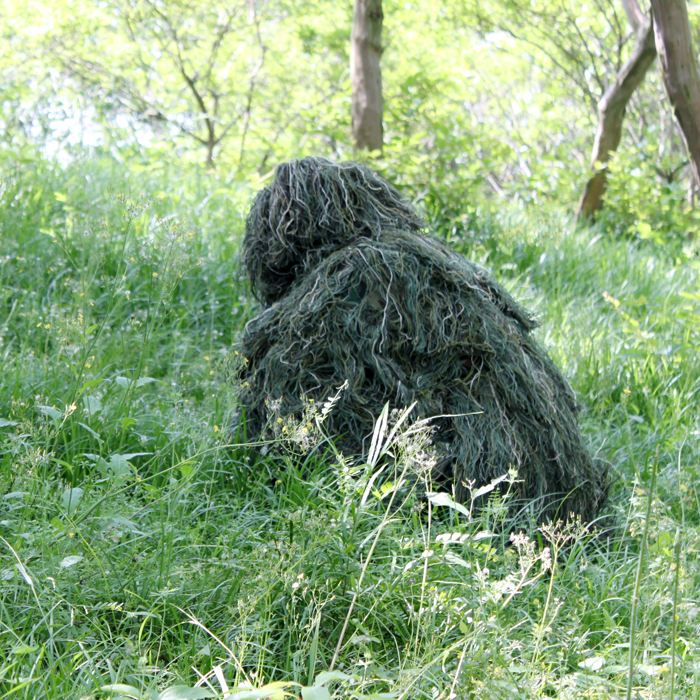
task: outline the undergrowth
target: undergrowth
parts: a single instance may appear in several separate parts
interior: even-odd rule
[[[536,526],[509,520],[507,499],[494,492],[479,512],[432,492],[419,448],[426,435],[420,424],[378,416],[375,446],[361,461],[339,454],[323,431],[323,410],[311,408],[305,426],[289,426],[276,449],[249,446],[228,431],[236,393],[228,378],[237,358],[231,346],[255,308],[238,277],[236,258],[249,191],[222,181],[190,180],[176,173],[132,174],[140,189],[129,192],[128,174],[105,164],[85,163],[60,169],[40,163],[18,165],[4,183],[0,221],[0,698],[279,698],[284,691],[308,700],[335,697],[418,698],[700,698],[698,436],[700,313],[696,261],[672,258],[647,242],[631,244],[592,230],[577,230],[561,218],[508,213],[475,216],[467,229],[449,232],[451,245],[482,263],[543,318],[539,336],[574,386],[583,405],[582,424],[593,453],[610,463],[615,482],[601,523]]]

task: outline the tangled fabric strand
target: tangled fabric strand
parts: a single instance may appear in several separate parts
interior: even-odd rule
[[[398,228],[418,232],[423,226],[423,222],[395,189],[369,169],[355,163],[335,163],[327,159],[310,157],[281,164],[276,170],[274,182],[258,194],[248,216],[242,255],[254,295],[267,306],[286,293],[298,277],[306,274],[330,253],[361,237],[378,238],[386,228]]]
[[[268,420],[267,398],[278,403],[281,416],[302,416],[304,397],[322,401],[347,379],[348,387],[326,424],[346,453],[362,454],[375,419],[387,401],[399,409],[417,401],[416,412],[421,418],[435,417],[438,444],[460,500],[470,497],[467,483],[483,486],[513,467],[518,470],[517,501],[533,502],[541,517],[568,517],[570,512],[592,520],[606,495],[606,470],[590,458],[578,428],[576,399],[569,385],[531,333],[535,320],[487,273],[435,239],[417,233],[421,221],[394,188],[363,166],[311,158],[279,166],[273,184],[259,194],[250,213],[243,250],[250,281],[266,308],[246,326],[240,349],[248,361],[243,371],[241,401],[249,437],[261,436]]]

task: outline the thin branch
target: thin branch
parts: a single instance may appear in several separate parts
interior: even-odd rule
[[[258,76],[263,67],[267,51],[267,47],[262,38],[260,27],[260,21],[255,9],[254,0],[251,3],[251,12],[253,21],[255,25],[256,35],[257,40],[261,53],[259,61],[250,78],[246,101],[246,107],[244,113],[244,124],[241,139],[238,168],[242,168],[243,159],[246,139],[249,127],[254,92]]]
[[[156,7],[154,3],[149,1],[149,5],[154,13],[163,21],[172,38],[175,48],[176,59],[174,62],[176,67],[189,88],[204,120],[208,135],[206,142],[208,150],[207,157],[207,165],[213,165],[213,148],[216,141],[216,135],[215,126],[202,96],[196,86],[196,79],[190,76],[186,70],[180,47],[180,39],[168,16]],[[167,51],[167,47],[162,47]],[[172,57],[172,52],[168,52]]]
[[[644,31],[651,21],[649,17],[644,13],[636,0],[621,0],[621,3],[626,14],[629,22],[637,36]]]

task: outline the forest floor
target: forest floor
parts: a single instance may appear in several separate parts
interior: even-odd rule
[[[697,259],[675,255],[651,242],[634,242],[575,227],[561,216],[485,211],[450,236],[449,245],[485,266],[543,320],[537,335],[570,380],[582,404],[581,424],[593,454],[610,463],[614,482],[604,514],[607,530],[581,524],[542,527],[509,521],[507,500],[496,496],[476,515],[446,499],[426,500],[420,476],[399,493],[395,479],[372,485],[370,466],[338,456],[321,433],[311,455],[290,441],[263,457],[251,446],[232,446],[227,428],[235,403],[233,342],[255,307],[238,275],[236,258],[250,191],[228,189],[170,174],[131,173],[140,190],[130,193],[125,174],[97,164],[59,170],[38,163],[7,182],[0,217],[0,699],[280,697],[282,689],[307,700],[329,698],[700,698],[700,439],[700,300]],[[399,466],[412,453],[405,443],[397,446]]]

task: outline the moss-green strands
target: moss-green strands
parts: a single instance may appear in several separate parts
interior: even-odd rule
[[[248,436],[261,436],[270,419],[268,402],[272,400],[282,416],[302,416],[305,399],[322,400],[347,379],[350,384],[326,424],[343,451],[363,455],[375,418],[388,400],[397,409],[417,401],[416,417],[435,418],[436,475],[453,481],[458,499],[468,498],[471,486],[483,486],[512,468],[519,470],[518,503],[533,502],[536,511],[547,517],[568,517],[570,512],[593,519],[606,493],[606,468],[590,459],[577,425],[577,403],[570,386],[531,334],[536,322],[487,272],[436,240],[416,232],[417,216],[381,217],[379,205],[354,207],[359,198],[339,200],[331,189],[332,206],[323,204],[325,190],[313,189],[314,182],[327,183],[328,177],[312,173],[340,168],[321,159],[307,159],[299,169],[304,179],[297,189],[310,186],[312,207],[295,206],[309,217],[306,234],[298,217],[286,243],[283,226],[254,229],[257,205],[282,187],[295,189],[290,170],[282,165],[267,193],[259,194],[248,222],[247,239],[255,238],[260,251],[269,237],[270,249],[287,247],[306,259],[276,278],[263,255],[255,268],[251,245],[243,248],[252,282],[269,302],[276,294],[279,299],[248,324],[240,348],[249,363],[243,368],[241,401],[247,417]],[[335,211],[333,219],[326,218],[324,243],[303,248],[297,242],[314,240],[320,229],[311,212]],[[330,236],[333,222],[340,222],[337,241]]]
[[[417,231],[423,226],[423,222],[396,189],[365,166],[355,163],[337,163],[321,157],[309,157],[282,164],[276,169],[274,181],[259,193],[252,206],[246,224],[246,234],[243,246],[243,259],[254,292],[264,304],[271,304],[286,293],[295,280],[333,252],[361,237],[377,238],[388,227]]]

